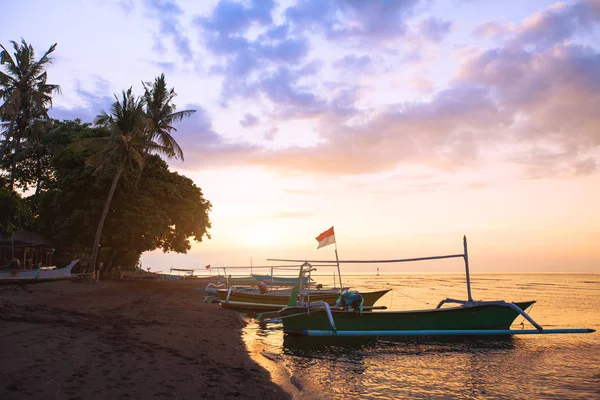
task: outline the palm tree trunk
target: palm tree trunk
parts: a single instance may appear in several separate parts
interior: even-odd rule
[[[109,210],[116,187],[124,168],[125,162],[126,161],[122,161],[113,179],[112,185],[105,203],[102,215],[98,225],[96,233],[92,250],[92,254],[91,265],[94,272],[97,270],[96,265],[99,251],[100,241],[104,223]],[[96,279],[99,279],[99,275],[98,273]]]
[[[14,149],[15,149],[11,162],[11,169],[10,178],[9,189],[12,193],[13,190],[15,178],[16,162],[17,156],[20,150],[21,135],[15,137],[15,145]]]
[[[35,198],[37,199],[40,191],[42,178],[41,175],[41,160],[39,155],[37,155],[36,164],[36,174],[37,178],[35,194]]]
[[[134,186],[136,189],[138,185],[143,171],[143,167],[145,164],[149,155],[149,151],[147,147],[145,147],[143,153],[143,165],[141,168],[140,166],[139,172]]]

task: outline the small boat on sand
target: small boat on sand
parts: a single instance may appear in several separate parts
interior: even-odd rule
[[[310,336],[435,336],[498,335],[534,334],[591,333],[594,329],[545,329],[536,322],[525,312],[536,301],[507,302],[503,300],[489,301],[473,301],[471,293],[467,246],[466,236],[463,240],[464,253],[460,254],[392,260],[377,260],[335,261],[339,263],[361,263],[404,262],[463,257],[465,263],[468,300],[443,299],[435,309],[403,311],[381,311],[363,312],[355,306],[348,306],[343,310],[334,310],[327,302],[290,298],[290,305],[276,312],[264,313],[256,317],[268,321],[272,319],[283,322],[284,334]],[[509,329],[518,316],[523,316],[536,329]],[[334,263],[331,261],[305,261],[300,271],[300,276],[313,270],[311,263]],[[284,260],[278,259],[272,261],[297,262],[301,260]],[[451,307],[441,307],[447,304],[455,304]],[[299,279],[300,290],[302,285]]]
[[[74,260],[67,266],[62,268],[50,267],[46,267],[35,269],[24,270],[18,269],[6,269],[0,270],[0,284],[24,284],[39,283],[63,280],[69,280],[77,278],[77,275],[73,275],[71,272],[74,267],[79,263],[79,260]]]

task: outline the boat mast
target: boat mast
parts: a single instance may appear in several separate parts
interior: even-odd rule
[[[343,288],[340,269],[340,264],[338,256],[337,244],[338,243],[334,242],[335,248],[335,253],[337,266],[338,272],[338,278],[340,286],[340,290],[341,289]]]
[[[463,238],[464,253],[464,257],[466,272],[466,279],[468,295],[468,301],[470,302],[474,301],[472,299],[470,281],[469,266],[468,259],[467,242],[466,235],[464,235]]]

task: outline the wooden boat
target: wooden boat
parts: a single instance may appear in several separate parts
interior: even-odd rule
[[[67,266],[62,268],[50,267],[36,269],[24,270],[13,269],[9,270],[0,270],[0,284],[22,284],[39,283],[63,280],[69,280],[78,277],[70,272],[79,262],[79,260],[74,260]]]
[[[493,301],[473,301],[471,294],[467,246],[466,236],[463,239],[464,253],[460,254],[394,260],[350,261],[335,261],[339,263],[353,263],[403,262],[462,257],[465,263],[468,300],[445,299],[441,301],[435,309],[404,311],[383,311],[361,312],[357,310],[332,310],[328,303],[320,301],[303,302],[290,297],[290,306],[276,312],[260,314],[257,318],[268,320],[275,319],[282,322],[284,333],[291,335],[318,336],[413,336],[490,335],[539,334],[586,333],[595,331],[592,329],[545,329],[536,322],[524,311],[536,302],[532,300],[512,303],[501,300]],[[518,316],[524,316],[536,329],[511,330],[510,326]],[[324,263],[330,261],[310,261],[303,264],[300,274],[313,269],[311,263]],[[442,308],[446,304],[456,304],[457,306]],[[278,260],[273,261],[283,261],[298,262],[299,260]]]
[[[298,283],[298,278],[294,277],[279,277],[270,275],[262,274],[264,275],[258,274],[254,274],[252,275],[256,280],[258,282],[264,281],[267,285],[279,287],[280,286],[293,286]],[[307,284],[309,281],[308,277],[303,277],[303,284]]]
[[[255,287],[258,283],[256,279],[252,276],[234,276],[228,275],[230,276],[225,276],[218,279],[218,283],[223,283],[229,286],[250,286]]]
[[[278,310],[288,305],[289,303],[292,290],[280,291],[270,291],[262,294],[254,290],[236,289],[231,288],[227,289],[218,289],[217,291],[222,307],[250,310]],[[341,292],[341,289],[321,290],[312,290],[304,292],[303,296],[311,301],[321,301],[331,305],[335,304]],[[365,292],[361,292],[364,299],[364,306],[371,309],[378,300],[391,290],[389,288],[384,290]]]
[[[323,307],[316,307],[308,313],[304,307],[289,307],[279,314],[283,319],[284,332],[289,334],[313,336],[325,334],[317,332],[333,331],[330,316],[331,316],[336,335],[350,331],[361,333],[366,337],[378,333],[383,336],[394,336],[393,332],[426,331],[449,330],[458,331],[481,330],[506,330],[520,314],[516,309],[502,305],[494,304],[476,304],[467,307],[463,306],[432,309],[428,310],[371,312],[365,313],[330,310],[328,315],[328,310]],[[513,304],[523,312],[536,301],[517,302],[505,304]],[[358,333],[352,336],[360,336]]]

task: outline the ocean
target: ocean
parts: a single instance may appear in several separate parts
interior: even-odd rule
[[[248,324],[244,331],[244,339],[252,355],[268,359],[280,376],[287,376],[295,386],[297,399],[449,399],[600,399],[600,333],[560,335],[527,335],[502,338],[422,338],[402,339],[386,338],[341,340],[337,338],[313,338],[284,336],[280,324],[261,324],[245,313]],[[519,301],[533,299],[537,301],[528,311],[534,320],[545,328],[592,328],[600,331],[600,275],[535,274],[507,275],[472,275],[472,295],[475,300],[496,300]],[[379,276],[346,276],[343,284],[358,290],[393,289],[375,304],[384,305],[391,310],[403,310],[433,308],[444,298],[467,299],[464,275],[383,275]],[[520,316],[513,325],[513,329],[534,328]]]

